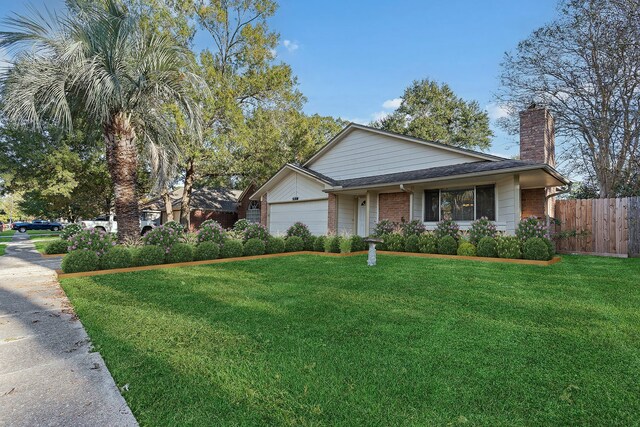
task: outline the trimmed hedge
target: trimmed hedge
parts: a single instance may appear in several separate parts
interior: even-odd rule
[[[176,243],[171,247],[169,252],[166,256],[167,263],[177,263],[188,262],[193,261],[194,255],[194,246],[184,243]]]
[[[64,254],[68,252],[68,242],[65,240],[57,239],[52,241],[47,244],[44,250],[45,254]]]
[[[390,251],[403,252],[405,251],[405,237],[399,234],[393,233],[391,234],[387,234],[384,238],[385,242],[384,243],[386,250]]]
[[[318,236],[315,241],[313,250],[317,252],[325,252],[325,246],[327,237],[325,236]]]
[[[304,241],[301,237],[295,236],[291,236],[286,238],[285,243],[285,251],[288,252],[292,252],[303,251],[304,249]]]
[[[418,246],[420,252],[428,254],[434,254],[438,253],[437,244],[437,240],[436,236],[432,233],[424,233],[419,237]]]
[[[478,256],[483,257],[492,257],[494,258],[498,256],[496,239],[491,237],[484,237],[479,240],[476,251]]]
[[[75,250],[70,252],[63,258],[61,266],[64,273],[70,273],[92,271],[96,270],[98,268],[99,260],[97,254],[93,251],[81,249],[82,250]]]
[[[415,234],[413,234],[406,237],[404,250],[407,252],[417,253],[420,252],[419,247],[419,236]]]
[[[261,255],[265,254],[266,248],[265,242],[258,238],[251,238],[245,242],[243,252],[244,256],[252,256]]]
[[[277,237],[271,237],[267,242],[265,250],[267,254],[272,254],[281,253],[285,252],[285,239]]]
[[[351,253],[352,251],[352,243],[351,239],[350,239],[345,238],[340,240],[340,253]]]
[[[332,253],[340,253],[340,236],[328,236],[325,241],[325,246],[324,244],[325,252]]]
[[[114,246],[106,251],[104,255],[100,259],[100,269],[109,269],[126,268],[132,266],[132,254],[128,249],[121,246]]]
[[[350,237],[351,243],[351,250],[354,252],[367,250],[367,245],[364,240],[363,236],[354,235]]]
[[[458,244],[456,240],[453,236],[449,235],[445,235],[438,239],[437,243],[438,253],[446,255],[457,255]]]
[[[194,259],[198,261],[207,260],[213,260],[217,259],[220,253],[220,247],[217,243],[210,241],[205,241],[196,246],[194,253]]]
[[[472,243],[468,242],[461,242],[457,250],[457,255],[462,256],[476,256],[476,248]]]
[[[312,235],[307,238],[308,239],[303,239],[304,241],[304,250],[309,251],[313,251],[314,249],[317,238],[317,237]]]
[[[548,246],[542,238],[537,237],[533,237],[526,240],[523,245],[523,249],[522,253],[524,259],[533,260],[538,260],[542,261],[551,259],[552,255],[550,254]]]
[[[136,249],[133,253],[133,258],[132,262],[134,266],[139,266],[156,265],[163,264],[165,260],[165,251],[159,246],[151,245],[147,245]]]
[[[520,240],[514,236],[502,236],[496,239],[497,247],[498,257],[502,258],[506,258],[517,259],[521,258]]]
[[[234,240],[226,240],[222,246],[221,245],[220,256],[222,258],[227,258],[242,257],[244,250],[243,246],[242,241],[233,239]]]

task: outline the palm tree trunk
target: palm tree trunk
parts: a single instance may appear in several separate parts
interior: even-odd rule
[[[194,178],[195,171],[194,168],[194,158],[189,158],[187,162],[186,174],[185,175],[184,188],[181,203],[180,219],[180,223],[190,230],[190,204]]]
[[[163,198],[165,206],[165,210],[167,218],[166,222],[172,221],[174,220],[173,215],[173,208],[171,200],[169,193],[170,193],[168,188],[167,187],[163,193]]]
[[[140,229],[138,203],[136,195],[137,169],[137,151],[135,141],[136,137],[135,132],[130,120],[130,116],[121,112],[113,115],[110,122],[104,125],[104,136],[106,144],[106,154],[108,167],[114,187],[115,209],[118,227],[118,239],[121,243],[126,237],[133,238],[140,235]]]

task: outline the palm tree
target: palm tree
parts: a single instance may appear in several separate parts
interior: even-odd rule
[[[176,107],[179,114],[187,122],[182,125],[200,137],[199,109],[192,94],[206,89],[196,75],[190,71],[193,61],[189,51],[178,45],[170,37],[145,32],[140,24],[140,17],[126,10],[118,0],[107,0],[86,5],[77,3],[73,12],[63,16],[50,13],[46,18],[35,10],[31,16],[15,15],[3,22],[13,31],[0,32],[0,46],[12,49],[15,53],[12,65],[0,75],[2,107],[8,119],[20,125],[41,128],[41,123],[53,123],[71,130],[74,116],[78,111],[91,119],[102,131],[106,148],[106,159],[114,188],[119,240],[139,234],[139,217],[136,184],[139,153],[147,152],[157,178],[161,180],[168,159],[174,159],[177,145],[175,127]]]

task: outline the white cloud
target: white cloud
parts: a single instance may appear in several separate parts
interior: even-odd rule
[[[400,107],[401,104],[403,99],[401,98],[393,98],[395,99],[390,99],[383,102],[382,107],[386,109],[392,109],[394,110]]]
[[[269,49],[270,53],[272,57],[272,58],[276,58],[277,57],[277,53],[276,49]]]
[[[289,52],[293,52],[299,48],[299,44],[296,42],[286,39],[283,41],[283,45]]]
[[[490,120],[495,120],[509,116],[509,112],[506,107],[495,103],[489,103],[486,107]]]
[[[389,115],[389,112],[385,111],[379,111],[371,114],[371,115],[373,121],[377,121],[383,119]]]

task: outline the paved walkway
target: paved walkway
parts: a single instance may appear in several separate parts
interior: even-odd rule
[[[115,384],[99,353],[92,352],[89,339],[80,321],[76,318],[64,293],[57,282],[53,269],[59,268],[60,258],[42,258],[26,235],[16,234],[0,260],[0,426],[137,426],[136,422]]]

